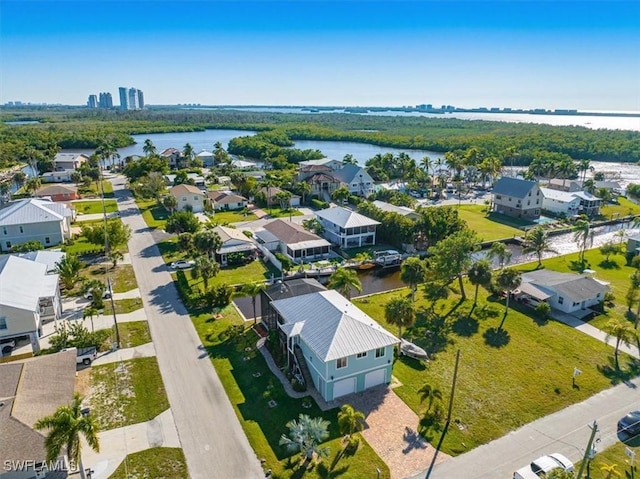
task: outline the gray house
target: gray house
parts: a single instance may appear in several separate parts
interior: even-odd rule
[[[4,208],[0,209],[0,251],[7,252],[14,246],[33,240],[39,241],[46,247],[60,244],[71,237],[71,224],[74,212],[64,204],[41,199],[25,199],[9,203]]]
[[[640,235],[633,235],[628,238],[627,245],[627,253],[632,253],[636,255],[640,254]]]
[[[494,185],[492,194],[493,204],[493,211],[510,216],[518,218],[522,218],[531,220],[538,219],[542,208],[543,196],[536,182],[515,178],[503,177]]]

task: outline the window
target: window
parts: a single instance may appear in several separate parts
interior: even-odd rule
[[[197,196],[196,196],[194,196],[194,200],[196,200],[197,202],[198,198]]]
[[[19,226],[19,229],[20,233],[24,233],[24,229],[23,226]]]
[[[563,304],[564,302],[564,298],[561,296],[558,297],[558,302],[559,304]]]
[[[531,195],[531,190],[528,194],[529,198]]]
[[[596,298],[600,298],[601,294],[602,293],[597,293]]]
[[[4,330],[8,329],[6,317],[0,317],[0,330]]]
[[[9,249],[11,248],[11,243],[12,242],[8,241],[6,243],[6,248]]]
[[[530,200],[528,200],[527,203],[528,207],[530,204]]]
[[[496,199],[501,200],[502,198],[502,196],[500,195],[496,195]]]
[[[508,197],[508,201],[511,202],[512,198],[510,197]]]
[[[367,352],[362,352],[364,353],[359,353],[356,355],[357,359],[359,359],[363,358],[367,356]]]
[[[347,358],[345,357],[343,358],[339,358],[337,361],[337,363],[336,368],[338,369],[345,368],[347,365]]]
[[[187,197],[182,197],[182,201],[187,201]]]
[[[377,358],[384,357],[385,355],[385,348],[383,347],[381,348],[377,348],[375,353],[375,357]]]
[[[3,227],[3,234],[6,235],[8,234],[7,229],[6,227]]]
[[[50,237],[45,237],[45,244],[50,244]]]

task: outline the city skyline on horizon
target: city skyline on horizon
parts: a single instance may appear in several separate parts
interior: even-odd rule
[[[121,84],[141,84],[152,105],[200,104],[204,105],[398,107],[430,103],[437,107],[447,103],[461,108],[572,109],[583,111],[640,111],[640,3],[624,1],[508,2],[504,1],[318,2],[266,1],[244,2],[61,2],[4,0],[0,20],[0,105],[12,101],[36,104],[84,105],[91,92],[111,91],[115,98]],[[121,11],[129,13],[113,22],[86,22],[87,18],[108,18]]]

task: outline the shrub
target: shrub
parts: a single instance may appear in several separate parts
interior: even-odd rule
[[[307,389],[305,384],[299,381],[295,378],[291,381],[292,388],[297,392],[303,392]]]
[[[535,311],[538,316],[542,319],[547,319],[549,316],[551,312],[551,308],[549,304],[545,302],[541,302],[535,307]]]
[[[631,263],[631,267],[638,269],[640,269],[640,255],[636,255],[632,258]]]
[[[222,284],[213,287],[202,295],[198,299],[203,301],[208,307],[223,308],[230,304],[231,297],[233,293],[233,288],[226,284]]]
[[[311,206],[317,209],[325,209],[329,207],[329,203],[326,203],[328,202],[313,198],[312,200],[311,198]]]
[[[283,271],[289,271],[293,269],[294,265],[294,264],[291,259],[287,256],[279,252],[275,254],[276,258],[281,262]]]

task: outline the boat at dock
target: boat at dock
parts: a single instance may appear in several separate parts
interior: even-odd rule
[[[378,265],[384,268],[391,267],[395,267],[400,265],[403,259],[403,257],[401,253],[395,250],[386,250],[384,251],[379,251],[374,253],[374,262]]]

